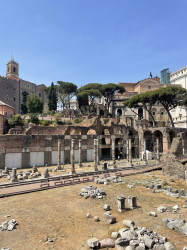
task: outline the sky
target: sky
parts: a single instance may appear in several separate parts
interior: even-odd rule
[[[137,82],[148,77],[149,71],[154,76],[160,76],[160,71],[165,68],[169,68],[171,73],[187,65],[187,0],[9,0],[0,0],[0,76],[6,75],[6,63],[10,60],[12,55],[15,61],[19,63],[19,77],[37,84],[44,84],[49,87],[51,82],[64,81],[75,83],[79,87],[89,83],[98,83]]]

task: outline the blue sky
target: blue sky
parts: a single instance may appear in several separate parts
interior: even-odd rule
[[[15,60],[20,64],[20,78],[39,84],[45,83],[48,87],[52,81],[55,83],[59,80],[72,82],[80,86],[89,83],[97,82],[102,83],[112,82],[116,83],[120,81],[127,82],[135,82],[147,78],[150,71],[155,75],[160,76],[160,71],[165,68],[169,67],[171,72],[175,71],[187,65],[187,0],[29,0],[0,0],[0,75],[4,77],[6,70],[6,63],[11,59],[11,50]]]

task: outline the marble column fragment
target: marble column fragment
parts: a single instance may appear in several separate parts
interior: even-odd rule
[[[99,139],[97,139],[97,165],[100,165],[99,152]]]
[[[94,171],[98,171],[97,164],[97,141],[98,143],[97,139],[94,139]]]
[[[159,149],[159,139],[157,137],[156,141],[157,155],[157,160],[159,161],[160,160]]]
[[[125,210],[125,199],[127,199],[123,196],[118,196],[117,199],[117,204],[119,213],[120,212],[124,212]]]
[[[17,176],[17,172],[16,168],[14,168],[12,169],[11,182],[18,182]]]
[[[129,166],[132,166],[132,139],[129,139],[129,144],[128,142],[129,148]]]
[[[115,153],[115,138],[112,138],[112,156],[113,168],[117,168],[116,164]]]
[[[137,207],[136,196],[128,196],[128,205],[130,209],[133,209]]]
[[[58,139],[58,163],[57,168],[60,169],[61,167],[61,141],[62,140]]]
[[[82,167],[82,141],[80,138],[79,143],[79,167]]]
[[[75,167],[74,155],[75,145],[75,141],[73,138],[71,141],[71,165],[72,171],[71,169],[71,174],[76,174]]]

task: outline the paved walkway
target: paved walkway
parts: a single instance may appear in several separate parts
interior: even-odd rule
[[[123,176],[134,175],[152,171],[155,170],[161,169],[161,168],[160,164],[156,166],[150,166],[152,167],[147,166],[143,168],[139,169],[136,169],[120,170],[116,172],[111,172],[99,174],[84,176],[80,176],[74,175],[76,176],[71,176],[68,178],[60,180],[48,180],[35,183],[33,183],[21,185],[20,181],[20,185],[10,186],[5,186],[1,188],[0,189],[0,198],[1,198],[14,195],[22,194],[31,192],[40,191],[53,188],[62,187],[64,186],[87,182],[93,182],[97,177],[102,178],[112,176]]]

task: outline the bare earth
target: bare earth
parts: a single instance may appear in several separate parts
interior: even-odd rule
[[[100,240],[110,236],[112,231],[117,231],[123,227],[123,219],[130,219],[134,221],[137,226],[148,227],[166,237],[174,244],[177,250],[181,250],[187,243],[187,237],[178,232],[165,227],[162,223],[161,219],[166,217],[173,218],[184,218],[187,222],[187,208],[181,208],[185,204],[185,200],[181,198],[171,198],[162,193],[152,193],[152,190],[148,190],[142,185],[151,180],[155,180],[157,177],[169,181],[169,179],[162,175],[161,171],[154,171],[150,175],[146,174],[126,177],[121,178],[126,184],[98,185],[94,183],[80,184],[69,186],[38,192],[9,197],[1,199],[0,214],[0,223],[6,220],[5,215],[11,215],[10,219],[15,218],[19,224],[15,230],[11,231],[0,231],[0,247],[11,248],[11,250],[44,249],[83,250],[81,249],[88,249],[87,243],[87,239],[93,236]],[[116,198],[119,194],[124,196],[133,195],[137,196],[139,208],[132,210],[128,210],[123,213],[117,212],[117,202]],[[104,199],[94,199],[88,198],[86,200],[78,195],[84,185],[90,185],[97,186],[104,189],[107,195]],[[111,207],[111,212],[117,219],[117,223],[112,225],[108,225],[104,223],[103,214],[105,212],[103,209],[104,204],[109,204]],[[157,213],[158,217],[151,217],[147,214],[151,211],[156,211],[156,207],[163,205],[168,207],[170,211],[163,213]],[[187,184],[183,181],[176,180],[168,184],[179,189],[183,187],[187,192]],[[94,216],[99,216],[101,222],[94,222],[92,218],[87,219],[85,215],[89,212]],[[55,242],[46,244],[44,241],[38,242],[47,236],[55,238]],[[172,214],[171,207],[177,204],[181,207],[177,214]],[[131,189],[127,187],[128,183],[134,183],[135,187]]]

